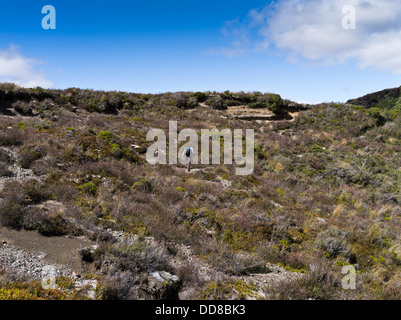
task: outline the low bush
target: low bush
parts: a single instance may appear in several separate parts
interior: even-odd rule
[[[18,230],[22,229],[23,225],[23,219],[25,210],[21,203],[22,203],[22,199],[7,199],[0,204],[0,224],[5,227]]]
[[[47,185],[43,183],[33,179],[32,179],[25,181],[22,185],[22,191],[24,195],[24,203],[29,205],[36,204],[52,199],[54,196]]]
[[[0,131],[0,145],[3,146],[7,147],[14,146],[19,146],[23,144],[24,139],[21,130],[11,129],[6,129],[8,130]]]
[[[82,192],[93,195],[96,195],[97,191],[97,185],[92,182],[88,182],[81,185],[77,187],[77,188],[81,190]]]
[[[285,110],[284,111],[285,106],[284,102],[279,95],[271,94],[266,94],[257,97],[257,101],[253,102],[249,104],[249,107],[254,108],[266,108],[276,114],[282,114]]]
[[[349,258],[351,254],[351,250],[347,242],[347,237],[349,232],[343,230],[339,230],[339,229],[335,227],[331,227],[326,230],[319,233],[316,239],[316,244],[319,248],[323,250],[331,257],[336,257],[340,255],[344,255],[344,256]]]
[[[24,229],[29,230],[35,230],[44,236],[62,236],[68,234],[82,235],[82,232],[74,232],[74,228],[58,213],[53,213],[45,212],[37,208],[31,208],[25,212],[23,221],[23,225]]]
[[[30,103],[27,103],[23,101],[17,101],[14,106],[16,111],[21,114],[25,116],[31,116],[33,113],[33,109]]]
[[[144,241],[137,241],[132,244],[126,241],[125,242],[111,246],[106,254],[106,258],[112,261],[114,269],[124,271],[128,270],[134,273],[149,270],[155,271],[168,269],[167,260],[169,256],[167,252],[163,248],[155,246],[149,245]]]
[[[138,290],[141,282],[139,277],[135,276],[131,273],[126,271],[122,272],[120,271],[108,276],[102,281],[97,289],[96,295],[98,299],[103,300],[129,300],[138,299]]]
[[[195,92],[194,94],[193,92],[193,97],[195,97],[196,98],[198,102],[205,102],[207,98],[207,97],[206,93],[202,92]]]
[[[13,162],[12,159],[11,155],[5,150],[0,148],[0,162],[4,163],[5,164],[11,164]]]
[[[4,163],[0,162],[0,177],[11,177],[13,174],[13,172],[9,170],[7,165]]]
[[[5,227],[18,230],[22,229],[23,225],[23,221],[25,209],[23,203],[24,205],[24,195],[21,190],[21,184],[17,182],[7,182],[4,187],[2,194],[3,200],[0,204],[0,224]]]
[[[210,98],[205,102],[206,104],[214,109],[219,110],[223,110],[227,109],[227,107],[224,102],[223,98],[219,95],[215,95]]]
[[[19,160],[19,163],[22,168],[29,169],[35,161],[40,159],[45,156],[46,152],[44,148],[40,146],[27,146],[22,150],[21,157]]]
[[[176,106],[181,109],[191,109],[196,108],[198,104],[198,100],[197,97],[191,96],[189,94],[185,93],[177,93],[173,95],[173,100]]]

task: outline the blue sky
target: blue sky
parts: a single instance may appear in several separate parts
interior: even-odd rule
[[[149,93],[172,91],[257,91],[278,93],[284,98],[302,102],[344,101],[370,92],[401,85],[401,22],[401,5],[393,0],[308,0],[247,1],[231,0],[200,1],[190,0],[151,1],[103,0],[92,1],[60,0],[34,1],[29,0],[4,3],[0,15],[0,81],[12,81],[24,86],[37,86],[60,88],[74,87]],[[356,30],[344,30],[341,25],[344,14],[341,10],[347,3],[356,7]],[[56,10],[56,30],[43,30],[41,23],[44,16],[41,12],[44,5],[53,5]]]

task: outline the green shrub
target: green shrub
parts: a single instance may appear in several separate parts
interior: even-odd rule
[[[173,100],[176,106],[181,109],[192,109],[197,107],[198,103],[198,102],[197,98],[193,96],[189,96],[188,94],[181,93],[177,93],[173,95]]]
[[[380,126],[385,124],[385,118],[383,115],[382,109],[375,107],[374,108],[370,108],[368,111],[368,114],[375,120],[377,125]]]
[[[153,191],[154,187],[154,178],[143,178],[136,182],[135,182],[131,188],[131,191],[135,192],[135,191],[139,190],[147,193],[151,193]]]
[[[18,123],[17,123],[16,127],[20,129],[21,130],[25,130],[26,128],[25,123],[21,122],[20,122]]]
[[[252,299],[261,299],[258,293],[257,287],[249,284],[242,280],[238,279],[234,281],[224,282],[220,281],[207,283],[200,293],[200,299],[205,300],[228,300],[237,299],[241,300]]]
[[[207,97],[206,93],[200,92],[196,92],[192,95],[197,99],[198,102],[205,102]]]
[[[97,136],[100,140],[106,142],[111,143],[113,141],[113,137],[112,133],[111,133],[107,131],[102,131],[98,133]]]
[[[219,110],[223,110],[227,109],[227,107],[224,102],[223,98],[219,95],[216,95],[210,98],[206,101],[206,105],[207,105],[213,108],[214,109]]]
[[[396,105],[399,99],[394,97],[388,96],[386,98],[381,100],[377,103],[372,106],[375,108],[377,108],[383,110],[389,110],[393,109]]]
[[[271,94],[264,94],[266,95],[258,96],[256,101],[247,105],[251,108],[260,109],[261,109],[265,108],[270,110],[271,111],[276,114],[281,114],[284,112],[284,108],[285,106],[284,102],[279,95]]]
[[[324,148],[318,145],[314,145],[309,148],[309,152],[314,153],[323,153],[326,151],[323,149]]]
[[[77,187],[79,189],[85,193],[91,194],[92,195],[96,195],[97,191],[97,186],[92,182],[88,182],[84,184]]]
[[[111,146],[111,152],[114,158],[119,159],[121,159],[124,155],[124,154],[123,150],[122,150],[120,145],[118,144],[113,143]]]
[[[268,104],[268,106],[269,110],[276,114],[281,114],[284,112],[284,108],[285,106],[283,101],[279,95],[268,95],[268,100],[267,98]]]

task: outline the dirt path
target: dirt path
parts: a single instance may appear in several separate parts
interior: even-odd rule
[[[274,116],[274,113],[267,109],[253,109],[246,106],[237,106],[235,107],[230,107],[227,109],[227,113],[234,116],[243,116],[247,115],[260,116]]]
[[[258,123],[266,123],[280,121],[284,120],[292,122],[299,114],[299,112],[288,112],[288,114],[281,115],[277,115],[267,109],[253,109],[246,106],[238,106],[234,107],[230,107],[227,109],[227,113],[235,118],[240,120],[251,121],[255,121]]]
[[[89,240],[84,237],[46,237],[41,235],[35,231],[27,231],[23,230],[19,231],[11,230],[0,226],[0,239],[8,244],[39,257],[43,257],[51,264],[61,265],[78,273],[83,273],[84,271],[78,253],[79,249],[87,247],[95,244],[94,242]],[[0,257],[2,252],[0,247]]]

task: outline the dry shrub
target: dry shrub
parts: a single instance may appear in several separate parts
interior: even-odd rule
[[[181,265],[180,265],[177,271],[178,276],[185,286],[190,287],[200,287],[202,286],[204,282],[201,278],[197,268],[194,268],[194,267],[190,262],[186,261]]]
[[[25,198],[23,193],[21,184],[18,182],[10,181],[5,183],[4,189],[1,193],[3,200],[0,204],[0,223],[2,226],[14,229],[19,230],[23,227],[23,219],[25,210],[23,205]]]
[[[351,256],[351,250],[347,242],[347,238],[350,232],[343,230],[341,230],[335,227],[331,227],[326,230],[319,233],[316,239],[316,243],[317,247],[323,250],[327,253],[332,257],[336,257],[342,255],[348,258]]]
[[[23,134],[22,134],[21,130],[13,129],[7,129],[1,132],[0,133],[0,145],[7,147],[14,146],[19,146],[23,144],[24,140]]]
[[[269,284],[264,291],[268,299],[277,300],[335,300],[340,298],[343,293],[344,289],[342,288],[341,279],[344,276],[339,271],[328,268],[323,261],[316,257],[311,259],[310,271],[296,278],[284,279],[278,282]]]
[[[44,212],[37,208],[33,207],[26,210],[23,223],[24,229],[29,230],[35,230],[44,236],[62,236],[68,234],[80,235],[83,233],[75,229],[71,224],[66,221],[60,213],[52,213]]]
[[[131,300],[138,299],[138,290],[140,286],[141,282],[141,278],[127,271],[123,272],[119,271],[106,277],[106,279],[102,281],[100,285],[97,289],[97,298],[101,300]]]
[[[9,177],[13,176],[13,172],[9,170],[7,165],[4,163],[0,162],[0,177]]]
[[[46,155],[46,153],[45,149],[41,146],[27,146],[21,151],[21,156],[19,160],[19,164],[22,168],[29,169],[33,163],[33,162],[42,158]]]
[[[5,150],[2,148],[0,148],[0,162],[2,162],[6,164],[12,164],[13,162],[13,160],[9,152]]]
[[[144,271],[155,271],[168,270],[169,268],[167,262],[170,256],[164,248],[156,245],[146,243],[146,241],[140,239],[132,243],[127,238],[121,242],[110,247],[105,254],[105,259],[111,262],[111,271],[129,271],[135,274]]]
[[[60,213],[50,213],[42,211],[34,205],[50,199],[52,195],[47,189],[45,185],[35,180],[30,180],[22,183],[14,181],[7,182],[2,192],[2,196],[4,199],[0,205],[0,222],[3,226],[14,229],[19,230],[23,228],[29,230],[37,230],[42,234],[48,236],[60,236],[68,233],[75,234],[82,234],[79,230],[74,227],[63,218]]]

